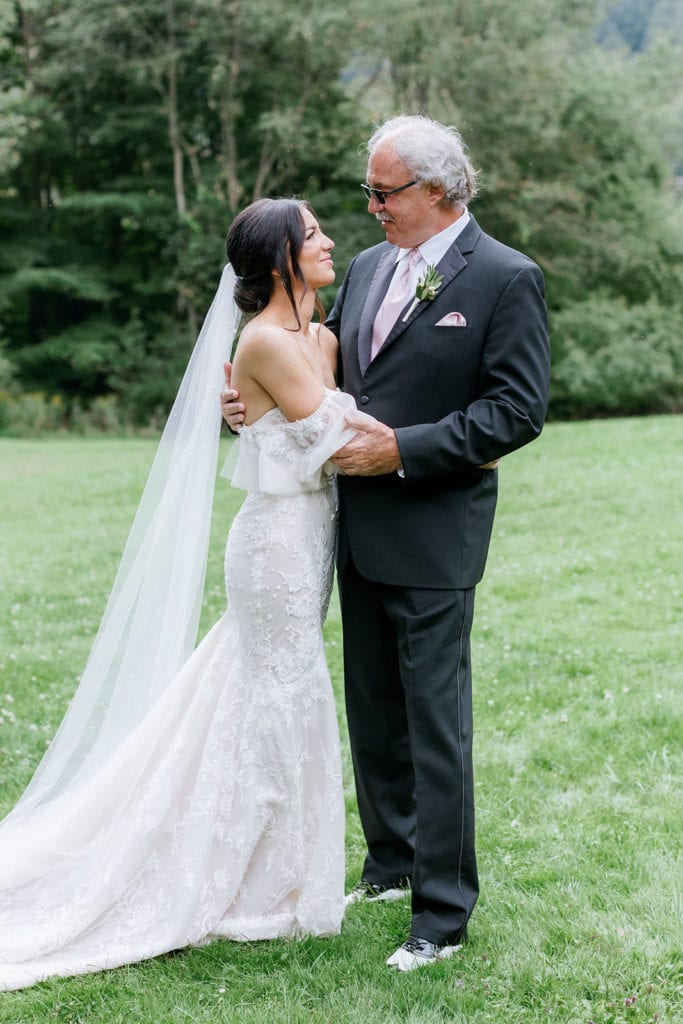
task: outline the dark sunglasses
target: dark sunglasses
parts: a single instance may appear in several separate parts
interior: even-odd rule
[[[366,183],[362,183],[360,186],[368,200],[374,197],[379,204],[384,205],[387,197],[397,194],[417,184],[416,179],[398,187],[390,190],[384,190],[373,187]]]

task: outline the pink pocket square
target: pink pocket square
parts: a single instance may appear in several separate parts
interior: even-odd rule
[[[464,316],[459,312],[449,312],[433,326],[463,327],[467,326],[467,322]]]

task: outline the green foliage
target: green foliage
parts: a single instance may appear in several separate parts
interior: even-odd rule
[[[167,406],[224,261],[223,246],[227,227],[238,206],[261,194],[318,193],[344,179],[349,164],[351,109],[339,81],[345,53],[333,40],[344,20],[341,12],[261,2],[231,4],[229,10],[211,0],[143,0],[116,6],[102,0],[54,1],[5,15],[0,74],[8,88],[0,119],[7,128],[6,156],[1,148],[0,226],[6,242],[0,258],[0,318],[24,387],[90,397],[113,386],[137,416],[149,415],[158,403]],[[28,65],[22,58],[28,46],[33,57]]]
[[[59,395],[50,396],[37,392],[15,394],[0,390],[0,435],[11,437],[32,437],[55,431],[67,431],[79,434],[116,434],[129,433],[134,425],[124,409],[118,395],[113,394],[97,396],[86,406],[77,398],[68,403]]]
[[[566,415],[566,355],[580,329],[583,357],[591,361],[592,316],[578,324],[593,295],[636,310],[656,304],[678,332],[683,301],[683,211],[672,181],[682,158],[681,21],[670,1],[605,3],[598,0],[433,0],[428,15],[409,0],[378,0],[371,11],[358,0],[339,6],[271,0],[139,0],[113,5],[107,0],[26,0],[18,5],[2,1],[0,14],[0,329],[19,387],[85,401],[114,391],[127,415],[140,421],[167,407],[220,275],[226,230],[236,210],[260,195],[306,195],[335,241],[338,280],[355,251],[382,239],[357,187],[365,172],[361,149],[373,122],[398,110],[423,110],[462,129],[483,182],[473,210],[486,230],[536,259],[546,272],[557,373],[552,412]],[[640,375],[631,388],[616,388],[630,409],[655,410],[677,404],[666,384],[664,399]],[[625,15],[645,25],[645,48],[627,55],[604,32],[624,24]],[[606,411],[586,371],[580,407],[587,415]],[[328,309],[335,295],[332,287],[322,297]]]
[[[79,403],[75,402],[71,406],[69,418],[69,425],[71,430],[84,434],[95,433],[119,434],[129,431],[130,425],[121,408],[121,403],[118,395],[112,394],[97,397],[92,401],[87,409],[83,409]]]
[[[13,383],[15,375],[15,369],[13,364],[6,356],[2,342],[0,340],[0,391],[9,389]]]
[[[21,143],[25,138],[30,129],[30,117],[26,114],[27,102],[27,97],[24,90],[16,86],[10,86],[0,94],[0,174],[6,173],[20,164],[21,160]]]
[[[31,392],[15,395],[0,390],[0,432],[9,436],[32,436],[64,427],[66,423],[64,403],[59,395],[49,397],[44,394]]]
[[[112,290],[99,275],[79,266],[63,267],[28,267],[20,269],[16,273],[2,281],[0,293],[0,308],[19,295],[23,298],[32,292],[40,292],[52,293],[92,302],[105,303],[112,297]]]
[[[552,389],[552,406],[554,414],[560,417],[580,418],[596,414],[613,415],[618,412],[632,414],[653,411],[674,411],[680,406],[683,387],[683,309],[672,310],[653,299],[647,304],[629,306],[625,301],[598,296],[570,305],[552,317],[552,331],[556,341]]]
[[[544,268],[551,319],[554,374],[551,411],[554,416],[655,411],[683,407],[680,367],[683,356],[683,207],[673,185],[672,148],[664,143],[681,109],[681,47],[658,50],[658,68],[649,57],[627,59],[593,45],[594,4],[539,0],[512,5],[500,0],[461,0],[455,19],[446,0],[431,5],[429,18],[405,0],[389,0],[368,30],[382,36],[387,63],[373,81],[369,101],[380,116],[398,107],[425,107],[432,116],[461,126],[481,176],[481,192],[472,209],[485,230],[535,259]],[[384,36],[382,28],[390,11],[401,10],[401,17]],[[598,309],[609,319],[600,327],[595,318]],[[622,338],[628,351],[619,351],[616,335]],[[439,24],[437,40],[430,30]]]

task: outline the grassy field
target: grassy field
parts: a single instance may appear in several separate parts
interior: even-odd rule
[[[264,1024],[523,1024],[621,1024],[683,1021],[682,922],[681,678],[683,602],[683,416],[550,425],[537,444],[504,460],[498,518],[487,575],[478,592],[474,634],[475,732],[479,855],[482,891],[465,951],[443,964],[408,975],[389,974],[383,960],[406,936],[410,913],[405,905],[351,907],[338,939],[236,945],[224,942],[96,976],[48,983],[0,998],[0,1022],[76,1024],[165,1024],[169,1022]],[[0,439],[0,810],[7,810],[22,790],[58,722],[85,661],[155,446],[149,439]],[[222,557],[225,533],[242,495],[219,482],[202,629],[215,619],[223,608]],[[348,882],[359,878],[363,848],[346,753]],[[325,628],[336,693],[341,697],[340,625],[336,603]]]

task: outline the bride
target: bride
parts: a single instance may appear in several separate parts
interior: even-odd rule
[[[344,820],[337,721],[321,632],[330,592],[336,507],[333,467],[327,460],[353,433],[344,420],[354,401],[335,390],[336,338],[313,320],[317,288],[333,282],[332,245],[305,201],[263,199],[244,210],[229,228],[227,268],[172,410],[88,665],[65,720],[25,794],[0,827],[0,989],[22,988],[46,978],[100,971],[220,937],[237,940],[338,933],[343,916]],[[203,582],[220,419],[218,396],[240,312],[256,313],[241,333],[232,375],[249,409],[231,482],[249,492],[229,532],[226,555],[228,610],[191,655]]]

